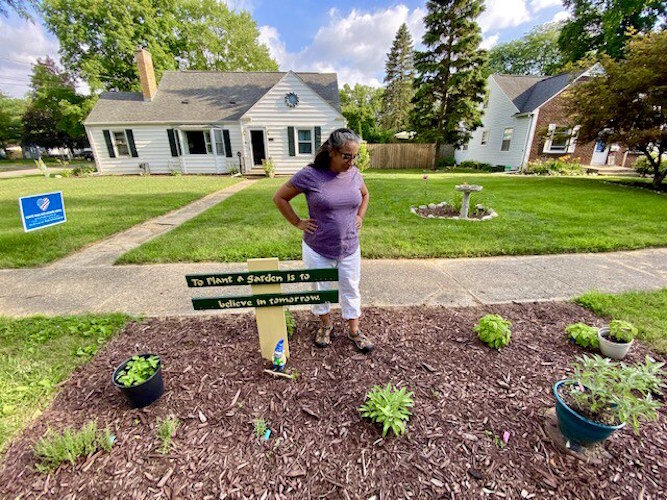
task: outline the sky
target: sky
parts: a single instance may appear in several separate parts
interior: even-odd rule
[[[377,0],[340,1],[320,0],[225,0],[232,9],[249,11],[257,23],[260,33],[260,41],[266,44],[281,70],[337,72],[339,85],[360,83],[379,87],[383,82],[386,57],[398,28],[403,22],[407,23],[417,49],[424,32],[423,18],[426,12],[424,0],[381,1]],[[0,91],[14,97],[21,97],[27,92],[32,64],[40,57],[51,56],[58,62],[58,40],[46,30],[38,16],[33,24],[11,13],[8,18],[0,17]],[[519,38],[536,26],[548,22],[568,18],[560,0],[486,0],[486,9],[478,21],[482,29],[484,48]],[[87,86],[83,83],[78,90],[87,94]]]

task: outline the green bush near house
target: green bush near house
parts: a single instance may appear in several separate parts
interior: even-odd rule
[[[653,176],[654,171],[652,166],[645,155],[641,155],[643,156],[638,157],[633,166],[636,172],[642,177]],[[660,163],[660,170],[661,172],[667,169],[667,157],[663,156]],[[657,154],[653,154],[653,158],[657,158]]]
[[[527,164],[524,170],[524,174],[529,175],[550,175],[554,176],[559,175],[565,175],[569,176],[576,175],[584,175],[586,171],[579,162],[574,161],[567,155],[556,159],[538,160]]]

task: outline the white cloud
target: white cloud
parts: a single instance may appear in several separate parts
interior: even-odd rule
[[[571,16],[570,12],[565,10],[563,11],[557,12],[553,17],[551,21],[552,22],[559,22],[564,21],[570,18]]]
[[[20,21],[14,26],[8,24],[0,19],[0,88],[4,93],[16,97],[22,97],[28,91],[32,64],[36,62],[38,58],[43,58],[48,55],[59,62],[58,51],[59,46],[57,41],[48,35],[41,25],[25,21]]]
[[[496,31],[505,28],[517,26],[531,20],[531,18],[525,0],[486,0],[486,10],[479,16],[479,24],[483,32],[492,31]]]
[[[255,4],[254,0],[222,0],[229,8],[230,10],[234,10],[239,12],[244,10],[250,13],[253,13],[255,8]]]
[[[489,49],[497,44],[499,37],[498,33],[484,38],[480,45],[480,48],[485,49]]]
[[[558,6],[562,6],[562,0],[531,0],[530,2],[531,10],[534,12],[538,12],[545,9]]]

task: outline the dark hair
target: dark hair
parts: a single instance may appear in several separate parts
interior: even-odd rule
[[[338,151],[349,141],[361,143],[361,137],[352,130],[348,128],[340,128],[333,131],[328,138],[317,150],[314,161],[309,165],[320,170],[325,170],[329,169],[331,156],[330,153],[333,151]]]

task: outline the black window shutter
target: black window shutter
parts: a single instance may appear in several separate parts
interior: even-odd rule
[[[229,130],[225,129],[223,131],[223,137],[225,152],[226,157],[233,157],[232,153],[230,137]]]
[[[314,129],[315,146],[315,150],[316,150],[320,147],[321,143],[321,127],[317,125]]]
[[[107,148],[108,152],[110,158],[114,158],[116,157],[113,145],[111,141],[110,131],[108,130],[103,130],[103,133]]]
[[[296,156],[295,152],[294,131],[294,127],[288,125],[287,130],[288,140],[289,156]]]
[[[126,134],[130,151],[132,157],[138,157],[138,154],[136,148],[132,129],[126,129]]]
[[[174,130],[175,129],[167,129],[167,131],[172,157],[176,157],[179,156],[176,141]]]

